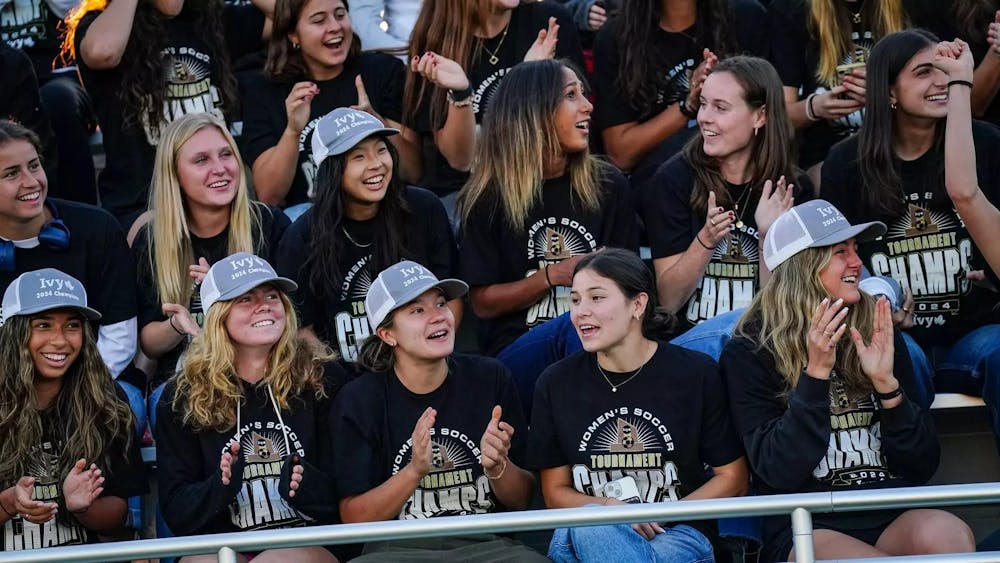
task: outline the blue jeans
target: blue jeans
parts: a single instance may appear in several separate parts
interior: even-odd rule
[[[131,384],[120,380],[115,382],[122,388],[126,395],[131,409],[135,418],[135,439],[141,440],[145,431],[147,416],[146,402],[142,390]]]
[[[567,312],[557,317],[532,328],[506,347],[497,355],[497,359],[510,370],[526,416],[530,421],[530,415],[535,383],[543,371],[552,364],[582,349],[582,344]]]
[[[569,563],[611,560],[637,562],[644,561],[660,563],[697,563],[714,562],[712,545],[706,537],[697,530],[687,525],[680,525],[664,528],[664,533],[659,534],[651,540],[646,540],[626,524],[556,529],[549,547],[548,558],[557,563]]]
[[[154,388],[150,394],[148,407],[149,413],[150,429],[153,430],[156,425],[156,411],[157,405],[163,393],[165,386],[165,382]]]

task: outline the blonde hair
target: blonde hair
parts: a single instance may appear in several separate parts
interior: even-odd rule
[[[842,0],[810,0],[810,11],[809,28],[812,35],[818,42],[819,60],[816,72],[817,82],[829,88],[836,86],[840,80],[836,68],[853,49],[854,44],[851,38],[852,24],[850,15]],[[868,21],[875,41],[891,33],[899,31],[907,27],[907,22],[900,0],[878,0],[864,3],[862,17]]]
[[[467,224],[473,209],[482,202],[494,199],[501,209],[506,223],[516,230],[521,230],[531,208],[542,199],[543,169],[547,163],[564,155],[567,160],[566,169],[572,191],[587,210],[596,210],[600,204],[601,184],[607,165],[593,157],[588,150],[563,155],[554,123],[554,116],[562,99],[565,64],[557,61],[545,60],[518,64],[504,78],[490,101],[475,150],[471,176],[459,195],[458,202],[463,224]]]
[[[832,257],[833,246],[803,250],[776,268],[767,283],[756,296],[737,324],[735,333],[756,343],[759,349],[764,349],[773,357],[777,370],[786,383],[785,395],[795,388],[801,372],[808,365],[808,351],[807,334],[817,307],[823,299],[829,296],[820,279],[820,273]],[[872,388],[870,381],[863,371],[852,339],[848,332],[839,340],[835,368],[844,381],[848,390],[852,395],[871,392]],[[861,301],[852,306],[844,322],[858,329],[865,341],[870,341],[874,314],[874,299],[861,291]]]
[[[227,254],[238,252],[254,252],[255,243],[254,236],[261,238],[260,212],[249,196],[243,162],[234,140],[223,123],[212,115],[205,113],[187,114],[171,123],[164,131],[156,153],[149,205],[153,218],[147,239],[149,263],[156,285],[160,302],[188,305],[194,289],[189,274],[189,266],[196,263],[188,223],[188,212],[183,191],[177,176],[177,159],[179,151],[193,135],[207,127],[214,127],[220,132],[232,149],[239,169],[239,185],[229,209]]]
[[[198,431],[226,431],[236,424],[236,411],[244,396],[235,368],[235,350],[226,328],[225,323],[235,301],[218,301],[206,314],[203,332],[192,341],[188,348],[183,370],[177,377],[173,409],[182,414],[183,423]],[[285,315],[284,328],[281,338],[272,348],[265,374],[262,380],[268,384],[280,409],[289,409],[289,398],[311,391],[318,398],[324,397],[324,363],[334,359],[333,353],[327,348],[319,347],[297,336],[298,321],[290,301],[283,292],[279,292]]]

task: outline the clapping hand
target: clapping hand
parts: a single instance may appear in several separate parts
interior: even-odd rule
[[[559,26],[555,17],[550,17],[548,21],[548,28],[539,31],[536,39],[525,55],[522,61],[546,60],[554,57],[557,43]]]
[[[103,491],[104,478],[95,464],[91,464],[87,467],[86,460],[81,458],[74,465],[64,480],[62,488],[67,510],[73,513],[85,512]]]
[[[860,332],[855,327],[851,327],[850,332],[864,373],[868,376],[877,392],[884,393],[890,392],[898,388],[898,384],[893,375],[894,347],[894,338],[891,314],[891,308],[888,301],[884,296],[880,296],[876,302],[870,342],[866,344]]]
[[[15,510],[23,519],[35,524],[42,524],[55,517],[58,511],[58,504],[51,502],[44,502],[32,499],[34,489],[35,481],[34,477],[23,477],[15,484]]]
[[[497,405],[493,408],[490,421],[481,439],[480,447],[481,455],[481,465],[489,478],[491,474],[497,477],[506,469],[507,459],[514,430],[508,423],[501,421],[502,407]]]
[[[765,181],[759,202],[754,215],[756,225],[761,239],[777,218],[794,205],[794,184],[786,184],[786,176],[781,176],[775,184],[770,180]]]

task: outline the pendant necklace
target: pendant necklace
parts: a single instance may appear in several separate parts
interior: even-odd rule
[[[630,376],[619,384],[618,385],[612,384],[610,380],[607,375],[601,367],[598,360],[597,362],[595,358],[596,365],[599,371],[602,376],[611,388],[612,392],[616,394],[618,387],[623,386],[630,381],[639,375],[639,374],[645,366],[648,361],[641,366]]]
[[[742,185],[744,192],[740,197],[739,200],[734,203],[734,210],[737,214],[737,221],[735,224],[736,228],[741,229],[745,226],[743,218],[749,203],[750,195],[753,191],[750,187],[750,181]],[[741,204],[743,207],[743,212],[740,211]]]
[[[509,29],[510,22],[509,20],[501,35],[501,37],[495,49],[491,49],[487,47],[485,39],[480,38],[480,43],[483,48],[490,56],[488,60],[491,65],[496,65],[500,60],[498,55],[501,49]]]

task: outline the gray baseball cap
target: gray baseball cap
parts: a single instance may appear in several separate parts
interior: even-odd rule
[[[2,304],[2,324],[14,316],[24,316],[54,309],[68,308],[80,311],[88,320],[101,320],[101,313],[87,306],[87,294],[82,282],[71,276],[54,268],[46,268],[21,274],[8,286],[4,294]]]
[[[261,285],[269,283],[286,292],[296,291],[298,285],[288,278],[280,277],[266,260],[246,252],[238,252],[218,261],[210,268],[201,285],[200,293],[202,309],[206,314],[215,302],[231,300]]]
[[[379,133],[387,135],[393,135],[399,133],[397,129],[385,127],[383,123],[369,113],[349,108],[342,107],[333,110],[321,118],[314,129],[311,142],[312,148],[312,159],[316,166],[320,165],[325,158],[331,155],[343,154],[371,135]]]
[[[764,260],[768,269],[773,271],[776,267],[804,249],[829,246],[854,238],[860,241],[871,240],[886,233],[885,223],[875,221],[852,226],[835,206],[824,200],[816,199],[796,206],[780,215],[765,235],[764,244]]]
[[[428,290],[436,288],[441,290],[446,300],[454,299],[465,295],[470,287],[464,282],[457,279],[448,279],[440,280],[428,269],[414,261],[402,261],[380,272],[369,288],[365,301],[365,307],[370,324],[374,328],[378,328],[391,312],[411,302]]]

